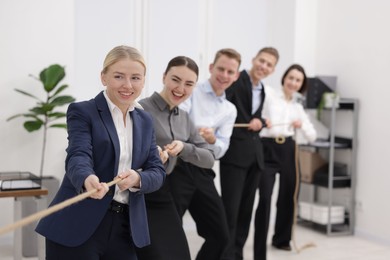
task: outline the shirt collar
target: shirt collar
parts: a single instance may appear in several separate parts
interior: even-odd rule
[[[111,101],[106,92],[106,90],[104,90],[103,93],[106,100],[109,108],[112,113],[115,109],[118,109],[120,111],[119,107],[117,106]],[[130,105],[127,111],[128,112],[132,112],[137,104],[142,108],[140,104],[137,103],[139,102],[134,102],[134,104]]]
[[[223,94],[221,96],[217,96],[212,88],[211,84],[209,80],[208,80],[201,86],[199,87],[202,87],[207,94],[211,95],[220,102],[223,102],[224,99],[226,99],[226,94],[224,91]]]
[[[263,86],[261,79],[257,85],[254,85],[252,80],[250,76],[250,72],[251,71],[247,70],[247,73],[249,77],[252,84],[252,89],[255,90],[260,90],[264,87]]]
[[[156,104],[158,108],[162,111],[164,111],[165,110],[170,111],[169,104],[163,99],[159,93],[155,92],[154,92],[151,97],[152,99]],[[179,110],[178,107],[175,107],[171,110],[175,113],[176,116],[177,114],[178,116],[180,108]]]
[[[295,102],[303,102],[301,101],[305,98],[304,97],[301,93],[298,92],[294,92],[291,100],[288,101]],[[283,99],[285,99],[285,94],[283,88],[283,86],[279,88],[277,93],[278,93],[279,97]]]

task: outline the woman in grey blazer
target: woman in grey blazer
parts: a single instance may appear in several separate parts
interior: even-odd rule
[[[203,168],[212,168],[214,161],[214,156],[208,144],[199,133],[189,116],[184,110],[179,109],[179,105],[190,96],[198,78],[198,65],[191,59],[184,56],[177,56],[170,61],[163,75],[163,90],[159,93],[155,92],[151,96],[140,101],[144,109],[152,114],[156,131],[156,137],[157,143],[164,151],[161,153],[169,156],[164,165],[168,174],[170,174],[174,168],[178,159],[185,161]],[[185,234],[182,225],[181,219],[177,211],[173,200],[169,183],[170,176],[168,175],[167,180],[161,189],[145,196],[149,222],[152,245],[137,250],[138,260],[191,260],[189,249]]]

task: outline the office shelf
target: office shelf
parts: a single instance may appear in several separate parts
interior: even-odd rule
[[[355,205],[356,171],[357,141],[358,101],[355,99],[349,99],[341,98],[338,105],[334,103],[332,107],[323,111],[321,121],[329,128],[330,136],[328,140],[318,140],[311,144],[303,146],[314,148],[318,153],[324,154],[327,158],[327,167],[314,175],[311,183],[301,183],[301,185],[308,186],[311,190],[308,203],[306,200],[305,206],[310,205],[325,204],[327,208],[327,219],[326,224],[322,224],[316,223],[312,220],[303,219],[300,215],[300,224],[311,227],[314,229],[323,231],[328,235],[344,235],[353,234],[355,222]],[[331,220],[331,209],[341,205],[345,208],[345,210],[342,223],[333,224]],[[340,167],[340,160],[345,160],[345,172],[339,173],[336,167]],[[343,196],[337,195],[338,190],[344,190]],[[339,156],[339,152],[343,152],[345,156]],[[348,128],[349,132],[344,131]],[[302,202],[302,197],[299,201]]]

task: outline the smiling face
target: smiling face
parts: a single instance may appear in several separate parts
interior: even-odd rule
[[[139,62],[133,60],[129,58],[125,58],[119,60],[108,67],[106,71],[101,73],[101,80],[103,85],[106,86],[106,91],[108,96],[113,103],[120,108],[123,113],[125,113],[129,107],[141,93],[144,86],[145,80],[145,69],[143,65]]]
[[[275,68],[277,61],[277,57],[267,52],[260,52],[256,57],[252,59],[252,68],[250,72],[250,75],[254,85],[257,85],[261,80],[265,78],[273,72]]]
[[[226,55],[221,55],[216,61],[215,63],[211,64],[209,68],[210,76],[210,83],[216,95],[218,96],[222,95],[227,88],[238,78],[239,74],[239,63],[236,59],[227,57]]]
[[[283,90],[285,94],[288,99],[292,98],[293,94],[301,89],[302,86],[304,81],[304,74],[300,71],[296,69],[291,69],[286,75],[283,81]]]
[[[160,94],[163,98],[169,105],[171,109],[177,106],[186,100],[192,93],[197,81],[197,74],[192,70],[186,66],[176,66],[170,67],[168,71],[164,74],[163,79],[164,88]]]

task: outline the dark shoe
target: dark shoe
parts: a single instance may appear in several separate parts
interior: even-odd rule
[[[273,247],[275,247],[277,249],[287,251],[291,251],[292,249],[290,245],[273,245]]]

